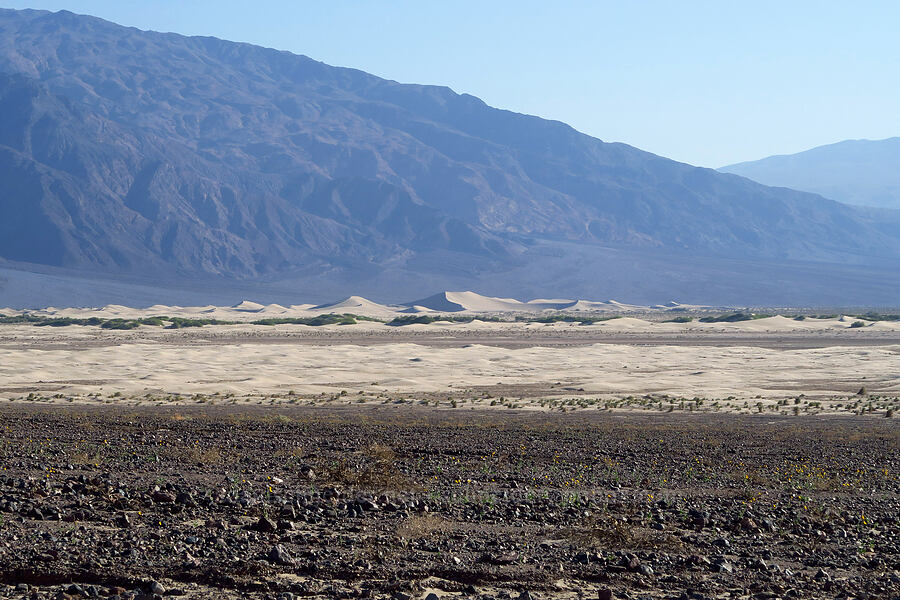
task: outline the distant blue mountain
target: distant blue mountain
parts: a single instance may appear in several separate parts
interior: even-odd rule
[[[833,265],[866,265],[880,273],[897,274],[900,261],[900,213],[875,214],[803,192],[764,186],[744,178],[675,162],[623,144],[602,142],[561,123],[492,108],[477,98],[442,87],[401,84],[347,68],[332,67],[303,56],[217,39],[148,32],[66,12],[0,10],[0,257],[19,265],[35,264],[112,275],[291,283],[298,290],[329,288],[333,293],[420,298],[441,289],[473,289],[501,296],[569,296],[638,298],[661,287],[672,291],[658,300],[716,293],[715,301],[755,294],[756,301],[823,300],[819,288],[808,285],[820,275],[826,282]],[[889,280],[871,273],[827,298],[893,297],[865,282]],[[785,271],[785,261],[801,261],[799,271]]]
[[[814,148],[797,154],[773,156],[759,160],[721,167],[720,171],[740,175],[766,185],[786,187],[819,194],[828,198],[854,205],[900,209],[900,136],[882,140],[849,140]]]

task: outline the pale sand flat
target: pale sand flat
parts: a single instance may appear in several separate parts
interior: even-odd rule
[[[900,395],[900,379],[895,371],[900,358],[900,346],[840,347],[799,350],[778,350],[749,347],[645,346],[599,344],[576,347],[536,347],[513,349],[479,345],[464,347],[433,347],[407,343],[362,346],[349,344],[315,346],[292,344],[239,344],[194,346],[152,343],[131,343],[75,350],[0,349],[0,397],[12,397],[29,388],[74,394],[93,392],[135,394],[166,392],[199,393],[275,394],[293,390],[303,394],[330,393],[341,387],[354,391],[408,393],[459,390],[469,387],[502,385],[549,386],[558,381],[580,392],[553,392],[572,395],[611,395],[661,393],[690,397],[780,397],[803,392],[828,395],[849,394],[864,385],[874,392]]]

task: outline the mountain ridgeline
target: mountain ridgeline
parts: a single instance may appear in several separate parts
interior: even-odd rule
[[[759,160],[722,167],[719,171],[737,174],[767,185],[788,187],[820,194],[828,198],[855,205],[896,209],[900,209],[900,136],[881,140],[848,140],[811,149],[797,154],[772,156]]]
[[[223,280],[307,281],[348,276],[348,284],[390,273],[406,295],[491,280],[493,273],[521,272],[549,257],[561,264],[615,251],[692,265],[678,280],[695,280],[709,260],[737,260],[776,265],[788,261],[895,268],[900,256],[900,213],[873,214],[807,193],[767,187],[737,176],[675,162],[620,143],[603,143],[562,123],[492,108],[477,98],[442,87],[402,84],[290,53],[216,39],[147,32],[68,12],[0,11],[0,258],[21,263],[123,274],[219,277]],[[631,290],[591,289],[591,282],[552,268],[531,275],[528,282],[505,279],[506,295],[544,291],[602,297]],[[414,288],[417,272],[427,273],[430,290]],[[347,287],[347,293],[385,293]]]

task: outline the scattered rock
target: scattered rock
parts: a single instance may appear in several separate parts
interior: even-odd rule
[[[289,554],[283,546],[279,544],[272,548],[267,555],[267,560],[272,563],[284,566],[289,566],[294,564],[293,558]]]
[[[166,592],[166,588],[160,583],[154,580],[149,582],[147,587],[149,591],[153,594],[164,595]]]
[[[275,522],[266,517],[260,517],[259,520],[250,526],[249,529],[260,532],[265,533],[269,533],[277,531],[278,527]]]

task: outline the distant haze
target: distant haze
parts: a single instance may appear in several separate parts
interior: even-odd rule
[[[787,187],[820,194],[828,198],[855,205],[900,209],[900,137],[876,141],[864,140],[849,140],[812,149],[798,154],[774,156],[755,161],[736,164],[724,167],[718,170],[744,176],[766,185]]]

